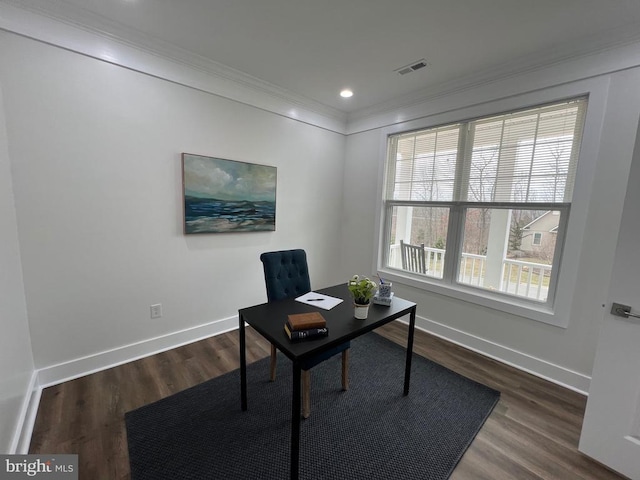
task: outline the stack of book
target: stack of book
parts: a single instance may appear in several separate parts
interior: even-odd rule
[[[324,337],[328,336],[328,329],[326,325],[326,321],[322,315],[318,312],[309,312],[311,313],[293,314],[289,315],[284,327],[285,332],[290,340],[294,341]]]

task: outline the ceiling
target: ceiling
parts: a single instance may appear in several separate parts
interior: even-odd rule
[[[601,50],[640,39],[640,0],[260,0],[20,0],[24,3],[58,17],[73,17],[87,27],[134,43],[175,47],[238,71],[246,75],[346,113],[360,112],[415,100],[440,91],[548,64],[569,57]],[[429,66],[406,75],[399,75],[395,70],[425,58]],[[343,99],[337,94],[346,87],[354,90],[353,98]]]

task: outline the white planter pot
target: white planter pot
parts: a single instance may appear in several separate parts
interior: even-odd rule
[[[355,304],[354,305],[354,315],[356,319],[365,319],[368,317],[368,313],[370,304],[363,305]]]

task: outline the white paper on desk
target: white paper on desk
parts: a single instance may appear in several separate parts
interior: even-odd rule
[[[343,299],[326,295],[312,291],[308,293],[296,298],[295,300],[312,306],[327,310],[331,309],[342,302],[343,302]]]

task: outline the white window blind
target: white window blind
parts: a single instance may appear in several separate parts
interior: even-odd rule
[[[449,126],[416,133],[403,134],[391,139],[395,145],[391,149],[396,152],[396,160],[389,163],[392,173],[389,178],[395,177],[395,182],[389,184],[390,189],[387,193],[387,197],[397,200],[432,201],[452,201],[455,182],[460,125]]]
[[[586,99],[582,98],[560,103],[427,130],[392,136],[390,152],[395,154],[395,159],[390,158],[387,178],[394,180],[387,184],[386,198],[396,200],[444,202],[457,201],[467,202],[548,203],[568,202],[572,197],[578,153],[583,127]],[[464,146],[459,146],[462,134],[465,138]]]

